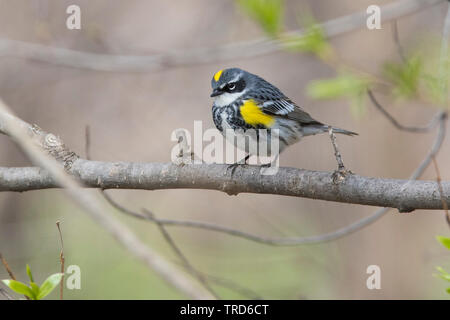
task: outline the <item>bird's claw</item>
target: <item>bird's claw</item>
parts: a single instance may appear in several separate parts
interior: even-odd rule
[[[227,167],[227,171],[230,170],[231,170],[231,176],[233,176],[236,169],[240,166],[244,166],[247,164],[243,163],[235,163],[233,164],[232,164]]]
[[[188,153],[182,154],[178,156],[174,162],[177,166],[182,167],[186,165],[195,163],[196,159],[194,152],[190,152]],[[201,159],[202,163],[204,162]]]
[[[345,167],[341,167],[339,168],[333,172],[332,176],[332,180],[334,184],[338,184],[341,183],[345,180],[347,176],[353,174],[353,172],[349,170],[348,171]]]

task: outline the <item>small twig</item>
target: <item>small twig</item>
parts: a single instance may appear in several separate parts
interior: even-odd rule
[[[5,259],[1,253],[0,254],[0,259],[7,272],[12,280],[17,280],[17,279],[9,266],[6,259]],[[28,301],[30,298],[28,296],[24,295],[24,296]]]
[[[435,157],[433,154],[432,158],[433,162],[437,177],[436,176],[437,185],[438,183],[438,188],[443,207],[446,217],[447,224],[450,226],[450,217],[447,203],[446,202],[444,199],[443,188],[442,188],[440,171]]]
[[[2,263],[5,268],[11,279],[16,280],[17,280],[14,274],[8,264],[6,260],[0,252],[0,259]]]
[[[90,127],[91,126],[87,125],[85,127],[85,153],[86,159],[91,159],[90,148],[91,144],[90,131]]]
[[[422,127],[408,126],[403,125],[398,122],[392,115],[387,112],[385,108],[381,105],[375,97],[373,93],[369,88],[368,91],[368,95],[374,106],[399,130],[411,132],[416,133],[423,133],[431,131],[436,125],[439,121],[439,114],[436,115],[428,124],[428,125]]]
[[[336,160],[338,164],[338,168],[332,175],[332,179],[334,184],[336,184],[340,183],[344,181],[347,174],[352,173],[349,171],[347,171],[345,167],[337,144],[336,137],[331,126],[329,126],[328,129],[329,135],[334,149],[334,153]]]
[[[56,225],[58,229],[61,245],[60,257],[61,271],[61,272],[63,275],[61,279],[60,286],[60,300],[63,300],[64,279],[65,269],[65,263],[64,250],[63,239],[61,230],[60,225],[60,221],[58,221],[57,220]]]
[[[392,36],[397,48],[397,51],[403,63],[406,63],[407,61],[404,51],[399,38],[398,26],[397,19],[395,19],[391,21],[391,26]]]
[[[339,151],[336,140],[336,137],[331,126],[329,126],[329,130],[328,130],[331,141],[334,149],[336,160],[338,164],[338,170],[341,171],[346,171],[342,158],[342,157]]]
[[[304,237],[280,238],[275,238],[259,236],[254,234],[223,226],[205,222],[189,220],[158,219],[158,223],[168,226],[177,226],[182,227],[195,228],[222,233],[267,245],[280,246],[290,246],[321,243],[331,241],[342,237],[358,230],[368,225],[376,220],[389,210],[388,208],[377,209],[373,215],[362,219],[352,224],[332,232],[314,236]],[[106,192],[102,192],[106,200],[114,207],[121,212],[134,217],[156,223],[155,219],[151,216],[144,215],[140,213],[132,211],[116,202]]]

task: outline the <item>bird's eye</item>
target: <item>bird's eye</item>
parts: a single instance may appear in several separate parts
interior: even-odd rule
[[[234,90],[236,88],[236,84],[235,83],[231,83],[227,85],[227,88],[230,90]]]

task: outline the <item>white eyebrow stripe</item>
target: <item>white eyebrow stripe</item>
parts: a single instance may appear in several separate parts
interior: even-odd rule
[[[238,75],[237,76],[229,81],[227,82],[229,83],[238,82],[238,79],[239,81],[241,77],[242,76]]]

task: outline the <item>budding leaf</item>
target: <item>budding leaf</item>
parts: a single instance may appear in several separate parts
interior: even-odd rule
[[[387,63],[384,67],[384,73],[387,78],[392,82],[393,86],[393,94],[398,97],[409,98],[415,95],[418,91],[420,78],[423,70],[423,66],[422,62],[419,57],[414,57],[409,59],[405,62],[401,64]]]
[[[2,282],[12,290],[17,293],[20,294],[22,294],[34,300],[36,298],[32,290],[25,284],[21,282],[14,280],[2,280]]]
[[[30,266],[27,264],[26,267],[26,271],[28,276],[30,280],[30,282],[34,282]]]
[[[39,300],[43,298],[49,294],[60,282],[63,276],[63,273],[55,273],[47,278],[41,286],[40,285],[39,292],[37,299]]]

